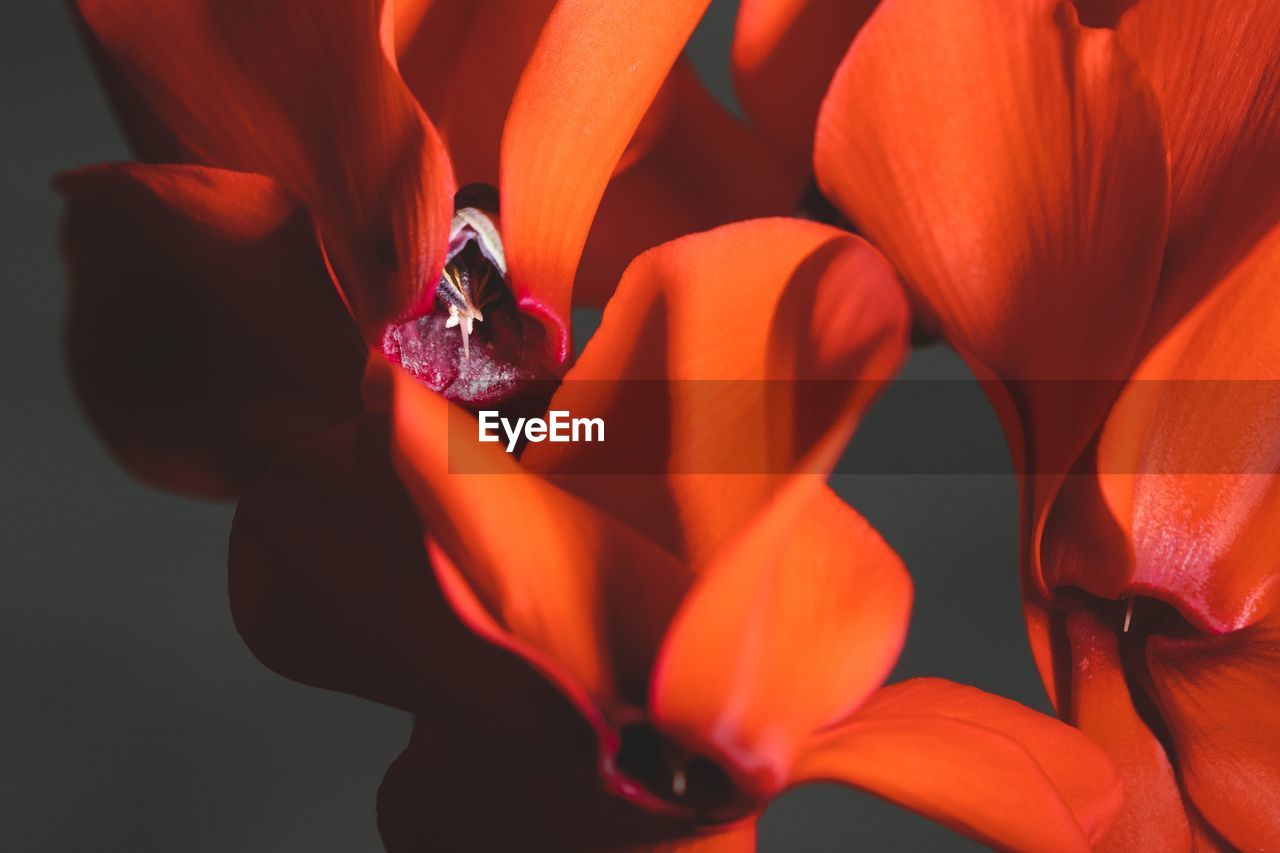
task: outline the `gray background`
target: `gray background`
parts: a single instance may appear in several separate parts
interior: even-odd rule
[[[60,205],[48,186],[55,170],[128,157],[61,3],[50,0],[6,0],[0,6],[3,136],[0,195],[4,280],[1,441],[4,481],[0,519],[3,589],[0,598],[0,850],[20,851],[377,851],[373,796],[383,771],[408,740],[408,718],[363,700],[302,687],[271,674],[251,657],[233,630],[225,598],[225,554],[231,509],[153,492],[131,481],[116,468],[80,418],[64,377],[60,335],[65,292],[54,241]],[[929,674],[971,683],[1042,708],[1047,707],[1027,649],[1018,609],[1015,486],[1008,471],[990,476],[840,476],[835,485],[896,547],[917,579],[917,601],[910,637],[895,677]],[[792,791],[770,807],[760,828],[762,851],[969,849],[973,845],[922,819],[867,796],[832,786]],[[690,48],[704,75],[723,97],[729,89],[725,64],[734,4],[717,1]],[[954,356],[935,350],[915,354],[908,376],[967,377]],[[998,426],[990,413],[965,422],[973,434],[947,440],[987,448]]]

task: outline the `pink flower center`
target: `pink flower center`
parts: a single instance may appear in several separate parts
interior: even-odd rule
[[[546,393],[547,381],[558,375],[545,327],[538,319],[521,311],[511,290],[499,226],[496,189],[485,185],[469,185],[457,193],[448,253],[431,310],[421,316],[388,326],[382,339],[385,356],[449,399],[470,408]]]

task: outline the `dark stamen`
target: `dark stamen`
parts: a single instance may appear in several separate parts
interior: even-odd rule
[[[500,213],[498,189],[490,184],[480,183],[471,183],[462,187],[455,193],[454,204],[456,210],[468,207],[480,209],[495,215]]]

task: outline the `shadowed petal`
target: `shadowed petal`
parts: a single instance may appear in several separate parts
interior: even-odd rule
[[[1280,684],[1275,676],[1280,669],[1280,620],[1273,611],[1264,619],[1241,630],[1216,637],[1153,637],[1147,649],[1152,689],[1171,732],[1181,780],[1195,806],[1216,832],[1240,850],[1265,849],[1280,833],[1280,752],[1274,747],[1280,740]]]
[[[662,853],[748,853],[754,849],[754,823],[716,831],[693,826],[689,822],[643,810],[607,793],[594,766],[594,743],[586,726],[568,716],[558,719],[556,715],[570,710],[567,704],[558,709],[543,702],[525,706],[522,695],[518,715],[530,712],[549,725],[530,738],[509,738],[506,726],[492,729],[449,711],[418,721],[411,744],[389,769],[378,794],[378,824],[388,853],[424,853],[436,850],[511,850],[528,849]]]
[[[532,660],[579,702],[588,716],[615,709],[621,702],[642,706],[650,663],[660,637],[687,583],[687,575],[669,556],[588,505],[523,469],[501,447],[478,444],[476,420],[398,370],[395,378],[394,433],[398,470],[439,548],[432,558],[451,603],[472,629]]]
[[[1074,4],[1078,10],[1081,23],[1091,27],[1115,27],[1122,13],[1137,2],[1137,0],[1074,0]]]
[[[1104,850],[1154,853],[1191,849],[1190,829],[1179,786],[1165,749],[1140,716],[1132,699],[1121,660],[1114,626],[1103,625],[1095,614],[1081,607],[1066,615],[1071,663],[1070,704],[1063,715],[1109,754],[1125,784],[1126,800],[1105,838]]]
[[[878,0],[743,0],[739,7],[732,52],[735,89],[748,116],[806,176],[811,172],[815,128],[819,107],[836,70],[857,33],[877,5]]]
[[[340,284],[370,340],[379,340],[384,323],[431,304],[452,214],[453,178],[442,144],[383,51],[380,38],[381,2],[346,0],[322,3],[228,3],[211,0],[172,0],[159,4],[136,0],[77,0],[76,6],[110,75],[109,91],[124,98],[123,118],[143,115],[143,130],[129,134],[144,158],[188,161],[271,176],[310,205]],[[172,144],[152,146],[156,126]]]
[[[67,333],[69,365],[76,391],[91,421],[131,473],[158,485],[204,496],[233,497],[285,446],[358,414],[365,350],[324,264],[309,216],[296,200],[270,178],[197,167],[97,166],[58,177],[55,187],[67,199],[61,240],[71,288]]]
[[[1160,103],[1168,142],[1172,185],[1168,255],[1147,343],[1153,344],[1244,255],[1260,236],[1280,221],[1280,105],[1280,18],[1271,0],[1233,0],[1224,3],[1199,0],[1140,0],[1119,19],[1120,41],[1150,81]]]
[[[497,187],[499,180],[499,153],[503,128],[516,87],[556,0],[435,0],[422,9],[420,3],[396,3],[396,35],[398,66],[402,77],[438,129],[447,146],[459,186],[480,181]]]
[[[653,125],[639,132],[627,154],[635,153],[635,162],[621,166],[608,185],[589,236],[574,285],[573,303],[603,306],[614,290],[628,263],[643,251],[683,235],[705,230],[733,221],[794,212],[807,173],[798,176],[786,172],[770,146],[752,130],[743,125],[711,96],[686,60],[678,60],[645,122]]]
[[[250,649],[266,666],[295,681],[349,693],[421,714],[446,703],[475,709],[504,707],[520,684],[545,682],[518,659],[474,635],[453,613],[437,585],[427,556],[420,519],[391,466],[385,415],[367,415],[297,447],[277,460],[246,492],[237,509],[229,550],[230,600],[237,628]]]

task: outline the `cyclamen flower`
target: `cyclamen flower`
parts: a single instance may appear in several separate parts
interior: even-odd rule
[[[1273,554],[1280,461],[1280,353],[1278,349],[1280,251],[1280,15],[1271,3],[1170,0],[1080,4],[1087,20],[1114,29],[1081,27],[1073,6],[1048,0],[884,0],[836,71],[817,123],[815,162],[821,190],[900,269],[917,304],[986,383],[1022,472],[1025,601],[1032,644],[1057,710],[1111,752],[1127,783],[1127,804],[1104,848],[1166,851],[1221,845],[1260,850],[1280,837],[1280,577]]]
[[[708,101],[675,56],[706,2],[515,3],[240,3],[83,0],[77,4],[105,81],[144,164],[92,168],[59,179],[69,202],[65,239],[73,283],[71,357],[81,394],[100,428],[131,469],[158,483],[209,495],[243,494],[231,543],[232,598],[237,624],[256,653],[287,676],[381,700],[419,715],[414,743],[389,773],[380,797],[383,832],[392,850],[447,843],[603,847],[696,840],[743,844],[766,800],[786,785],[828,777],[868,788],[994,844],[1082,849],[1101,835],[1119,799],[1111,765],[1072,730],[1003,700],[943,682],[921,681],[877,691],[902,642],[910,589],[897,558],[820,480],[874,388],[900,359],[906,312],[890,271],[866,244],[821,226],[771,219],[664,245],[636,264],[562,395],[583,416],[618,403],[612,396],[573,396],[626,378],[841,381],[850,383],[816,422],[800,402],[748,406],[745,452],[794,472],[789,478],[636,478],[630,495],[600,489],[587,458],[488,455],[504,474],[448,476],[443,422],[474,425],[463,407],[508,402],[534,378],[557,380],[569,361],[567,314],[574,293],[598,304],[627,257],[675,234],[790,204],[795,187],[772,173],[772,156]],[[658,451],[689,459],[710,445],[689,443],[690,413],[676,406]],[[418,512],[391,470],[383,381],[394,375],[395,457]]]
[[[505,401],[532,378],[557,379],[569,358],[569,311],[575,289],[585,304],[601,304],[629,258],[666,239],[735,218],[783,211],[792,202],[767,149],[717,106],[677,56],[707,0],[608,3],[501,0],[274,2],[80,0],[75,7],[130,141],[146,164],[100,165],[57,178],[68,203],[63,242],[72,281],[69,345],[72,374],[89,415],[126,466],[149,482],[205,495],[234,496],[283,448],[361,413],[364,362],[385,355],[409,367],[424,383],[467,405]]]
[[[728,226],[665,244],[638,257],[622,279],[597,331],[550,405],[616,426],[642,411],[658,411],[660,427],[645,444],[529,444],[518,460],[494,444],[477,443],[475,418],[402,371],[394,371],[394,459],[421,516],[379,513],[399,488],[377,433],[337,432],[316,448],[275,465],[242,499],[231,548],[232,605],[242,634],[260,659],[286,676],[403,707],[417,715],[413,741],[388,772],[379,795],[379,821],[388,849],[752,849],[755,816],[782,789],[811,780],[833,780],[870,790],[991,844],[1014,849],[1088,850],[1119,805],[1120,785],[1107,759],[1076,730],[1009,701],[936,679],[880,687],[903,644],[911,586],[897,555],[823,481],[865,407],[901,363],[906,343],[907,306],[891,270],[866,242],[825,225],[776,218]],[[652,473],[621,476],[638,453]],[[710,455],[739,474],[704,473]],[[822,400],[807,399],[807,382],[825,390]],[[366,448],[353,467],[351,447]]]

